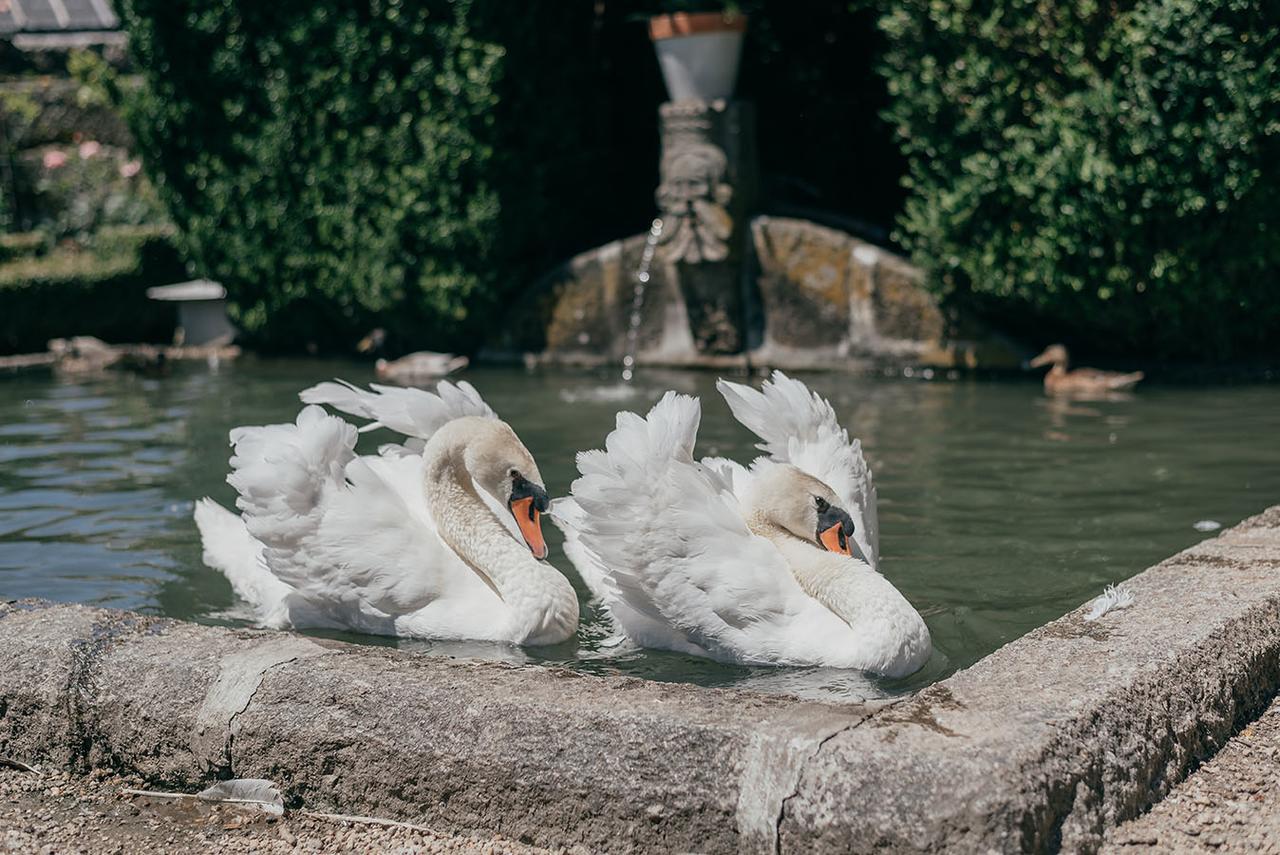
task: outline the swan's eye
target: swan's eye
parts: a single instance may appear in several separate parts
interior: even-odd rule
[[[815,506],[819,513],[825,513],[829,508],[829,503],[824,499],[820,497],[814,497]]]
[[[509,476],[513,481],[521,479],[521,475],[519,471],[513,468],[509,472]]]

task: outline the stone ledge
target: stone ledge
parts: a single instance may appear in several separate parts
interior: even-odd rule
[[[272,633],[226,630],[91,608],[24,601],[0,606],[0,755],[73,767],[107,766],[140,772],[158,784],[186,789],[218,776],[270,777],[308,807],[412,819],[452,832],[490,831],[528,842],[615,850],[844,851],[878,848],[964,851],[1097,848],[1105,830],[1145,809],[1263,708],[1280,683],[1280,506],[1167,560],[1129,581],[1138,602],[1089,624],[1078,609],[913,697],[888,704],[849,706],[493,663],[470,663]]]

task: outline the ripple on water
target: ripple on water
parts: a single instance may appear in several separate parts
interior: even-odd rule
[[[1035,383],[924,382],[816,375],[809,378],[863,443],[879,489],[883,571],[923,613],[935,640],[935,654],[922,672],[899,682],[819,669],[741,668],[617,643],[612,629],[587,603],[580,637],[561,646],[523,651],[500,645],[444,646],[422,642],[398,642],[409,650],[572,666],[585,671],[855,700],[905,692],[934,681],[1099,594],[1102,589],[1205,537],[1193,524],[1207,519],[1229,525],[1280,498],[1280,388],[1267,386],[1144,388],[1127,401],[1050,402]],[[298,412],[297,390],[337,375],[359,383],[373,379],[368,365],[261,360],[224,367],[217,375],[180,365],[169,378],[144,381],[120,372],[72,383],[35,375],[0,378],[0,404],[7,416],[0,428],[0,597],[36,596],[138,609],[183,618],[242,624],[251,618],[222,578],[203,565],[190,502],[207,494],[229,506],[235,497],[226,484],[229,430],[237,425],[290,422]],[[669,388],[702,397],[704,414],[698,450],[750,461],[755,440],[733,421],[714,387],[715,375],[641,369],[631,385],[591,373],[481,369],[466,374],[532,450],[552,495],[564,495],[575,475],[574,452],[601,445],[620,408],[643,412]],[[546,528],[553,559],[586,595],[560,550],[559,530]],[[388,438],[381,432],[360,441],[367,451]],[[342,636],[367,643],[398,644],[395,640]]]

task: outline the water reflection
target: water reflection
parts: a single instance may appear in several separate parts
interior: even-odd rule
[[[557,647],[525,651],[501,645],[454,645],[362,638],[423,653],[563,665],[582,670],[855,700],[911,690],[948,674],[1098,594],[1103,588],[1208,535],[1192,528],[1202,519],[1231,524],[1280,498],[1280,389],[1268,386],[1205,388],[1146,386],[1130,398],[1083,401],[1045,398],[1038,384],[818,376],[805,378],[831,399],[843,421],[861,437],[879,489],[884,572],[923,613],[935,640],[935,655],[921,673],[897,683],[818,669],[731,668],[681,655],[636,650],[601,621],[559,549],[559,531],[547,526],[553,561],[570,575],[584,601],[580,638]],[[182,365],[162,380],[121,374],[63,380],[27,374],[0,380],[0,597],[36,596],[100,604],[216,623],[241,623],[247,618],[222,577],[202,566],[190,501],[204,494],[231,505],[234,493],[225,483],[231,426],[292,420],[299,388],[336,376],[368,383],[372,367],[354,364],[245,360],[217,372]],[[752,459],[754,438],[733,420],[714,390],[715,374],[644,370],[624,387],[613,373],[478,369],[466,373],[533,451],[553,495],[564,494],[575,475],[573,453],[602,444],[619,408],[645,411],[669,388],[703,397],[704,419],[698,451]],[[391,435],[377,431],[362,438],[362,449],[371,452]]]

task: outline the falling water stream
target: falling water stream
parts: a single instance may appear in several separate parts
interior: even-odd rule
[[[640,262],[637,269],[627,338],[626,351],[623,361],[622,381],[627,384],[633,379],[638,346],[639,330],[642,319],[645,291],[650,278],[650,271],[656,248],[662,232],[663,222],[661,218],[655,218],[647,235]]]

